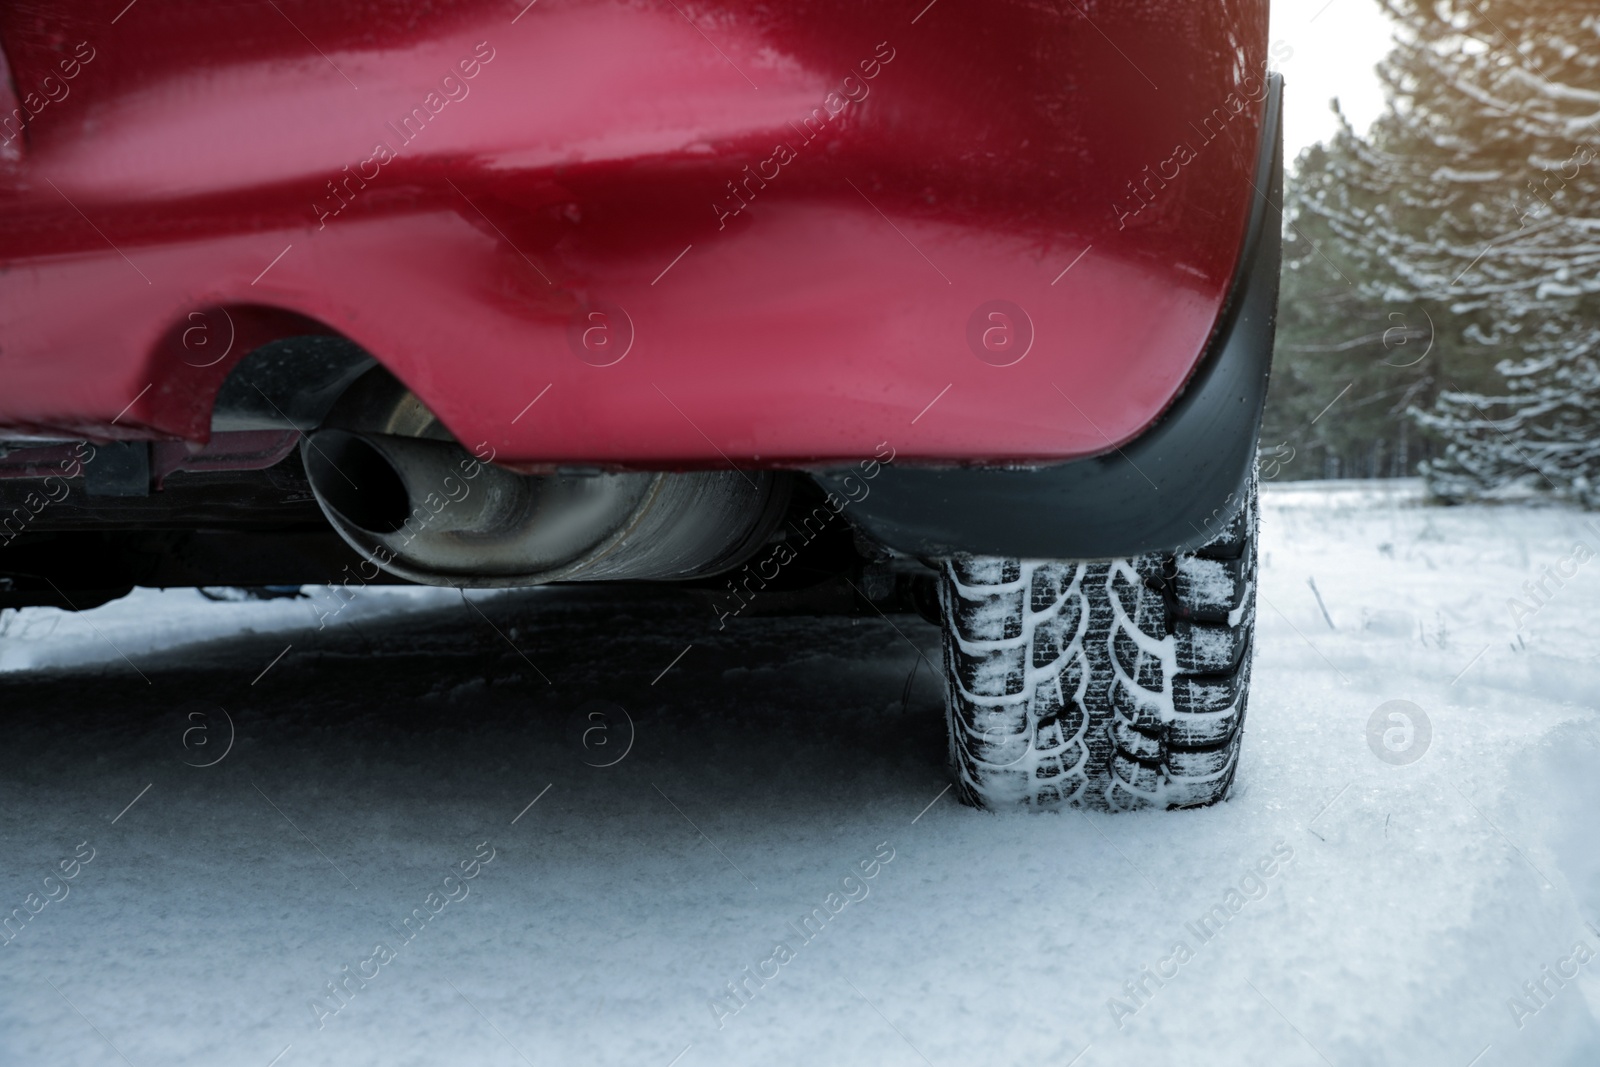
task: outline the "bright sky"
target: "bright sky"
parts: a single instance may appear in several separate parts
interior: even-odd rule
[[[1362,133],[1383,109],[1383,95],[1373,67],[1389,52],[1393,25],[1373,0],[1270,0],[1270,38],[1278,54],[1286,44],[1293,53],[1271,64],[1285,79],[1285,163],[1290,165],[1302,148],[1330,137],[1338,126],[1327,102],[1335,96],[1357,131]]]

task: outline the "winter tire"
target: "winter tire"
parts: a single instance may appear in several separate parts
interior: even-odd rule
[[[1255,598],[1257,521],[1254,485],[1245,507],[1200,549],[1102,562],[1031,561],[991,557],[958,557],[942,563],[940,584],[950,751],[958,793],[967,804],[992,809],[1080,806],[1114,810],[1205,806],[1224,799],[1235,773],[1248,695]]]

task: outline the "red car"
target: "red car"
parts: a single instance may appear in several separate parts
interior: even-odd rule
[[[465,587],[597,581],[676,582],[708,598],[708,627],[789,598],[870,613],[918,609],[943,621],[952,760],[961,797],[980,806],[1192,806],[1220,800],[1233,778],[1246,702],[1255,576],[1254,464],[1278,292],[1279,85],[1268,70],[1266,0],[1029,3],[512,0],[203,3],[198,0],[35,0],[0,8],[0,603],[89,609],[136,586],[418,583]]]

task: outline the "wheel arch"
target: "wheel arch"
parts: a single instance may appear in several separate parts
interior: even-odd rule
[[[138,406],[140,419],[187,440],[206,440],[214,430],[311,429],[350,383],[382,361],[348,335],[318,318],[282,305],[248,302],[218,302],[187,308],[172,315],[145,359],[151,388]]]

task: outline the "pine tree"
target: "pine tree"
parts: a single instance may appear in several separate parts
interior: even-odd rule
[[[1439,359],[1431,369],[1433,401],[1410,408],[1415,421],[1447,442],[1443,456],[1423,466],[1436,493],[1455,500],[1532,485],[1591,504],[1600,503],[1600,270],[1600,12],[1561,0],[1383,0],[1400,27],[1397,46],[1379,70],[1389,97],[1389,109],[1364,139],[1345,131],[1336,141],[1340,167],[1304,191],[1302,207],[1322,220],[1359,275],[1365,297],[1434,307]]]
[[[1286,189],[1283,268],[1279,308],[1277,355],[1263,434],[1262,471],[1264,477],[1388,476],[1411,473],[1416,461],[1428,455],[1428,444],[1403,415],[1410,405],[1431,399],[1434,333],[1428,308],[1385,298],[1393,283],[1383,261],[1372,259],[1331,227],[1326,206],[1332,196],[1348,211],[1354,203],[1369,208],[1379,194],[1359,184],[1365,177],[1355,165],[1356,135],[1341,121],[1342,131],[1328,143],[1304,150]]]

